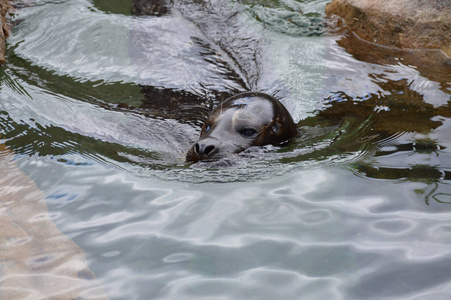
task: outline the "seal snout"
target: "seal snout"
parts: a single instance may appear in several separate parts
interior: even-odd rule
[[[197,142],[194,146],[194,153],[200,157],[202,158],[206,158],[211,155],[212,155],[217,152],[217,146],[208,139],[208,141],[201,141]]]
[[[212,159],[219,151],[219,143],[220,142],[215,139],[210,137],[205,137],[207,138],[202,138],[197,142],[194,145],[190,150],[187,155],[186,159],[189,161],[196,162],[200,160],[205,160]]]

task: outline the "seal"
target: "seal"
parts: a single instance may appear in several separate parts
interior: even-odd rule
[[[187,153],[186,157],[186,161],[191,162],[214,160],[227,156],[234,153],[238,153],[252,146],[277,145],[277,146],[286,144],[293,140],[298,134],[296,126],[290,114],[284,106],[278,100],[271,96],[260,92],[246,92],[235,95],[229,98],[212,112],[203,126],[198,140]]]

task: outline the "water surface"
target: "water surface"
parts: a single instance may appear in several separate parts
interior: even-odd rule
[[[167,14],[156,16],[132,16],[129,1],[39,1],[33,1],[17,12],[12,35],[8,41],[7,62],[0,68],[0,144],[0,158],[8,168],[20,170],[15,180],[0,182],[3,215],[14,212],[9,204],[14,191],[23,189],[28,208],[38,216],[46,215],[62,233],[76,243],[75,253],[86,255],[85,279],[95,281],[110,299],[445,299],[450,293],[451,181],[451,78],[442,53],[431,51],[400,51],[366,44],[343,30],[327,30],[323,10],[328,1],[175,1]],[[253,149],[215,164],[185,164],[184,155],[198,134],[203,120],[211,109],[229,95],[248,90],[262,91],[278,97],[288,108],[299,125],[300,138],[286,148],[266,147]],[[33,200],[43,193],[48,212],[36,209]],[[23,269],[6,278],[34,276],[37,269]],[[87,284],[84,293],[93,298],[106,296]],[[36,283],[18,298],[36,299]],[[56,260],[52,268],[42,269],[49,274],[69,265]],[[38,237],[40,244],[54,243],[60,236]],[[38,238],[30,233],[20,246],[32,245]]]

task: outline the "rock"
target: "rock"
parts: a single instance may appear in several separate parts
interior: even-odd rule
[[[449,0],[337,0],[333,0],[326,7],[326,15],[330,17],[334,15],[338,16],[344,19],[349,28],[362,39],[382,45],[387,46],[405,49],[441,49],[449,56],[451,56],[451,6]]]
[[[6,38],[8,38],[9,34],[9,30],[8,25],[6,21],[6,17],[8,13],[12,6],[11,5],[10,1],[6,0],[0,0],[0,12],[1,16],[0,20],[1,24],[0,23],[1,28],[0,33],[0,64],[2,64],[5,60],[6,42]]]

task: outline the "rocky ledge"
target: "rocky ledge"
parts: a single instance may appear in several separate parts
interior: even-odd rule
[[[361,38],[365,40],[386,46],[404,49],[441,49],[449,56],[451,56],[451,6],[449,0],[337,0],[333,0],[326,6],[326,15],[330,17],[334,16],[338,16],[344,19],[348,28]]]

